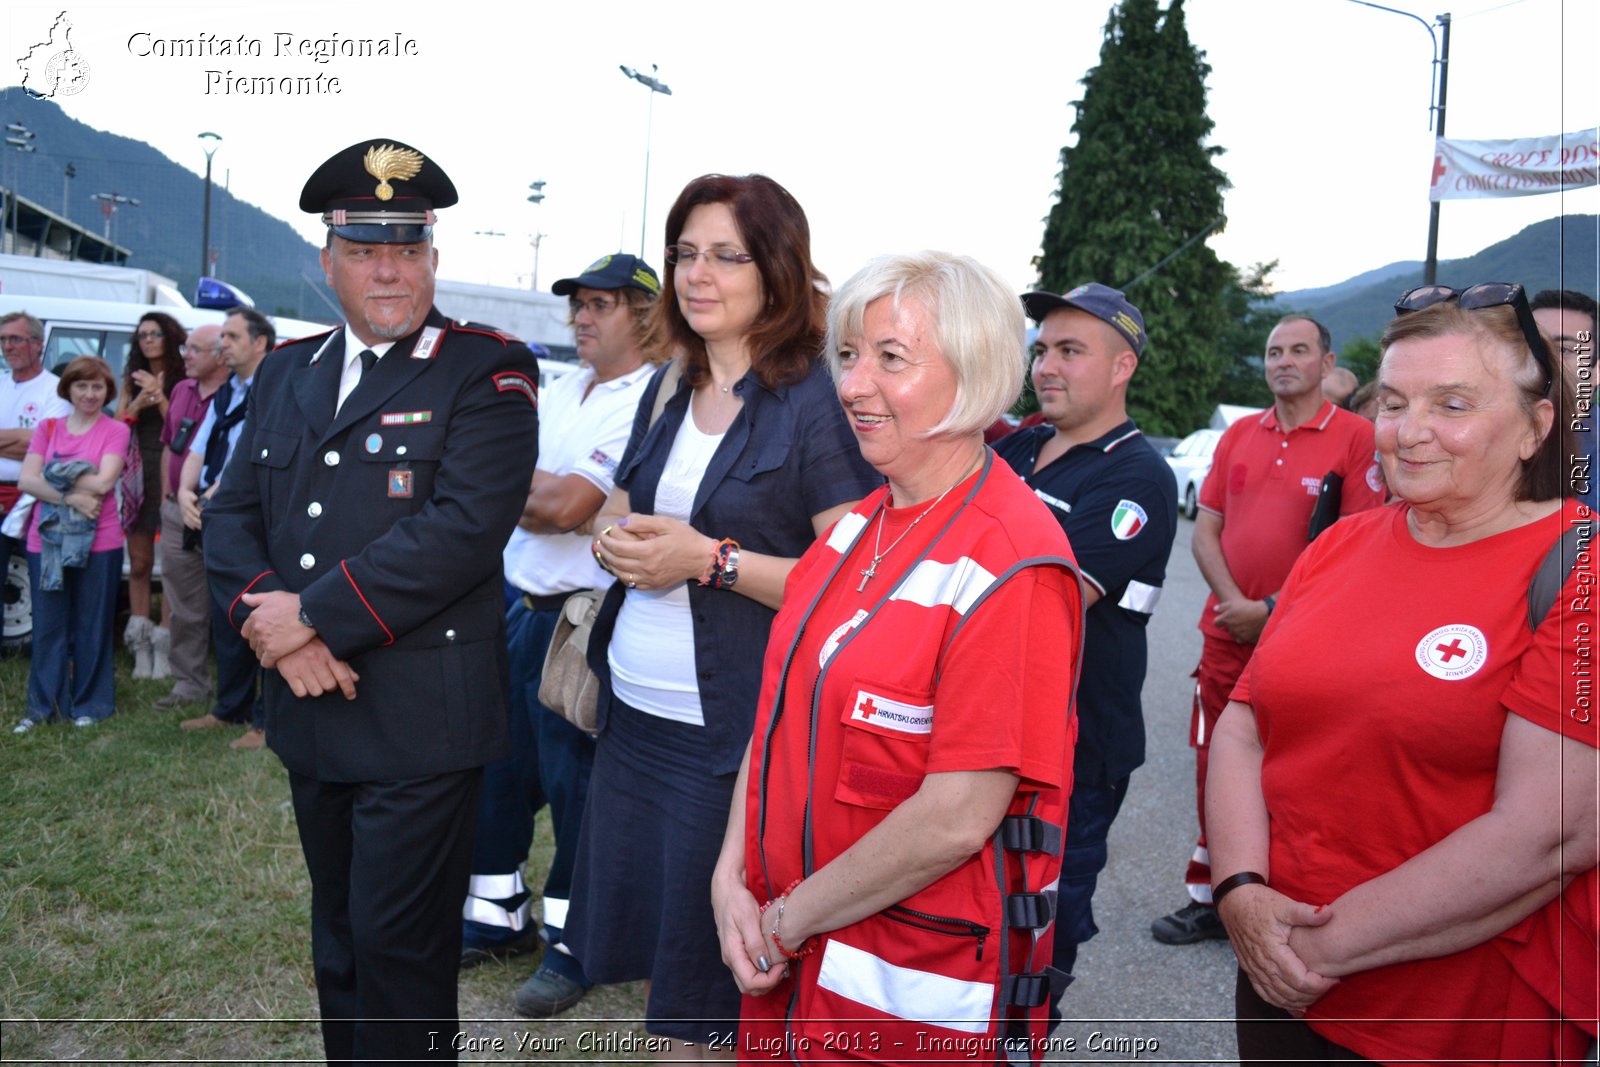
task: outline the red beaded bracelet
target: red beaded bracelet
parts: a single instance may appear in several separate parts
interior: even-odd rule
[[[763,913],[775,903],[777,907],[777,915],[769,933],[774,945],[783,956],[790,960],[797,960],[813,954],[817,945],[807,937],[798,951],[792,951],[783,944],[778,932],[782,921],[787,896],[800,885],[803,879],[796,879],[776,898],[770,901],[759,910]]]

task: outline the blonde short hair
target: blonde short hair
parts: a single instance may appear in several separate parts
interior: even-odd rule
[[[1016,402],[1021,393],[1026,371],[1026,322],[1021,301],[997,273],[969,257],[936,251],[889,255],[872,260],[839,288],[828,309],[825,357],[836,382],[841,378],[839,352],[845,339],[862,333],[867,306],[888,296],[896,309],[907,298],[918,300],[929,313],[938,350],[955,372],[958,387],[952,408],[927,436],[980,434]]]

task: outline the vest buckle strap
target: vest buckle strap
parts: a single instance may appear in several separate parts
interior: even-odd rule
[[[1012,929],[1039,930],[1049,927],[1054,918],[1055,904],[1053,893],[1025,893],[1007,894],[1004,904],[1008,928]]]
[[[1007,976],[1002,980],[1001,1003],[1006,1006],[1027,1009],[1039,1008],[1048,1002],[1050,991],[1050,976],[1044,971]]]
[[[1000,827],[1001,844],[1009,852],[1042,852],[1052,856],[1062,855],[1064,834],[1061,827],[1035,816],[1016,815],[1004,817]]]

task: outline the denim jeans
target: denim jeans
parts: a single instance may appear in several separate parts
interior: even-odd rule
[[[114,712],[113,635],[123,553],[119,548],[90,553],[86,567],[64,569],[62,590],[46,591],[39,586],[42,567],[40,552],[27,552],[33,615],[32,654],[29,677],[26,718],[45,722],[55,713],[68,720],[84,716],[101,721]]]

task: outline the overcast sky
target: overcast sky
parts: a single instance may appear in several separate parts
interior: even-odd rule
[[[609,251],[639,252],[649,92],[617,69],[655,65],[674,95],[654,97],[645,257],[658,267],[665,213],[682,184],[702,172],[765,172],[785,184],[808,210],[818,264],[837,284],[874,254],[930,247],[970,253],[1027,289],[1083,73],[1097,61],[1109,2],[987,0],[962,5],[900,2],[523,4],[514,9],[477,3],[332,2],[302,7],[222,0],[162,4],[78,3],[64,9],[90,78],[82,92],[56,99],[72,117],[150,143],[184,166],[203,172],[202,129],[222,135],[214,172],[236,195],[283,218],[320,243],[320,226],[295,208],[302,182],[326,156],[361,139],[394,138],[413,144],[448,170],[463,196],[437,227],[443,277],[526,287],[535,231],[542,233],[539,288]],[[1433,145],[1428,113],[1432,44],[1422,23],[1343,0],[1190,0],[1188,30],[1211,64],[1209,107],[1230,182],[1227,229],[1208,243],[1236,266],[1276,259],[1278,289],[1323,285],[1395,260],[1424,256]],[[1590,0],[1471,0],[1453,12],[1447,129],[1452,138],[1505,138],[1575,131],[1600,122],[1600,5]],[[1600,213],[1600,189],[1443,205],[1440,257],[1465,256],[1536,221],[1565,213]],[[312,60],[276,48],[331,37],[414,40],[415,56]],[[290,96],[228,94],[210,70],[245,77],[337,77],[340,92]],[[62,6],[16,3],[0,16],[12,59],[46,37]],[[204,46],[203,35],[260,42],[261,56],[159,54]],[[547,200],[536,208],[524,200],[530,180],[545,179]]]

